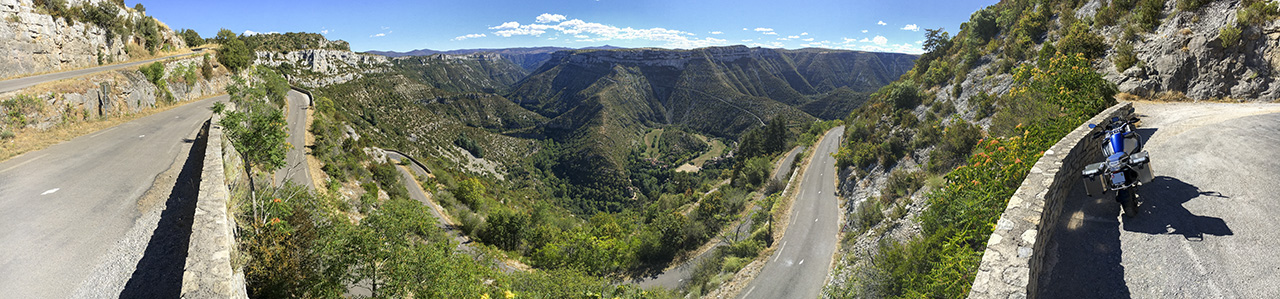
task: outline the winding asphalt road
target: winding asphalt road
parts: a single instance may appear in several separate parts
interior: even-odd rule
[[[1066,202],[1059,221],[1062,225],[1048,243],[1049,253],[1044,273],[1040,277],[1039,298],[1280,298],[1280,220],[1280,126],[1280,104],[1173,103],[1169,104],[1135,103],[1136,112],[1142,119],[1137,131],[1147,140],[1145,148],[1150,154],[1155,180],[1139,188],[1139,215],[1133,218],[1119,216],[1119,206],[1113,199],[1114,194],[1085,196],[1080,182]]]
[[[163,178],[182,180],[183,176],[169,177],[184,166],[185,153],[191,149],[198,130],[211,114],[210,108],[214,101],[224,100],[226,96],[207,99],[177,107],[43,149],[31,152],[0,163],[0,288],[5,298],[63,298],[85,296],[117,296],[130,280],[144,253],[152,252],[152,236],[174,182],[165,183]],[[160,188],[157,200],[143,195],[154,185]],[[179,284],[182,263],[178,261]]]
[[[98,72],[117,69],[139,65],[167,59],[187,56],[196,54],[202,52],[200,51],[190,53],[182,54],[147,60],[118,64],[94,67],[76,70],[38,75],[2,81],[0,81],[0,93],[16,90],[38,84],[48,82],[77,77]]]
[[[838,221],[840,211],[835,193],[837,179],[835,158],[830,155],[838,150],[844,127],[838,127],[829,131],[818,145],[799,187],[799,192],[792,206],[792,214],[785,234],[773,255],[768,258],[761,271],[747,286],[739,298],[818,298],[829,272],[839,236]]]
[[[286,179],[300,185],[305,186],[312,190],[316,189],[310,175],[306,158],[305,137],[307,125],[306,120],[306,111],[310,105],[310,101],[307,95],[291,89],[287,94],[286,107],[287,113],[286,117],[288,134],[287,141],[293,146],[286,154],[286,165],[275,173],[274,182],[278,185],[283,184]]]

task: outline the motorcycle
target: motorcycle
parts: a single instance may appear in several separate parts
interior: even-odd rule
[[[1138,187],[1149,182],[1153,179],[1152,171],[1149,162],[1149,154],[1143,150],[1141,137],[1134,129],[1134,124],[1140,120],[1135,117],[1122,119],[1114,116],[1102,131],[1093,133],[1092,139],[1102,138],[1102,151],[1105,161],[1087,165],[1082,172],[1087,194],[1091,196],[1095,193],[1106,194],[1107,191],[1116,191],[1116,199],[1121,205],[1125,215],[1129,217],[1137,217],[1138,200],[1135,195]],[[1097,124],[1089,124],[1089,128],[1097,128]]]

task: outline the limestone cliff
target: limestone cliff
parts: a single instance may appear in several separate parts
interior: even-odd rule
[[[11,77],[92,66],[110,62],[130,60],[125,41],[140,40],[138,34],[108,39],[108,30],[90,23],[73,21],[69,24],[65,18],[55,18],[36,6],[32,0],[0,0],[0,66],[0,78]],[[164,43],[174,48],[184,48],[186,43],[165,25],[160,24],[159,28]],[[120,8],[117,17],[133,20],[144,18],[146,14],[127,8]],[[66,6],[77,7],[85,2],[94,5],[108,0],[68,0]]]

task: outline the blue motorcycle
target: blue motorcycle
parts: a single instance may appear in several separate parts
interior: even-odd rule
[[[1101,132],[1094,132],[1093,139],[1102,138],[1102,151],[1105,161],[1087,165],[1082,172],[1086,188],[1086,193],[1091,196],[1095,193],[1106,194],[1107,191],[1116,191],[1116,199],[1121,205],[1125,215],[1129,217],[1137,216],[1138,200],[1135,195],[1138,186],[1150,182],[1153,178],[1148,155],[1142,148],[1143,143],[1140,136],[1134,129],[1134,123],[1139,122],[1138,118],[1121,118],[1114,116]],[[1097,128],[1097,124],[1089,124],[1089,128]]]

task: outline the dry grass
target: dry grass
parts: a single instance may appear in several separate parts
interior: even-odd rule
[[[148,108],[138,112],[124,115],[120,115],[104,120],[100,119],[93,121],[62,124],[47,130],[40,130],[33,128],[26,128],[13,131],[17,134],[14,138],[0,141],[0,162],[6,161],[12,158],[28,152],[40,150],[56,144],[70,140],[74,138],[103,130],[143,117],[208,98],[223,95],[218,94],[204,97],[197,100],[165,105],[160,104],[156,107]]]

